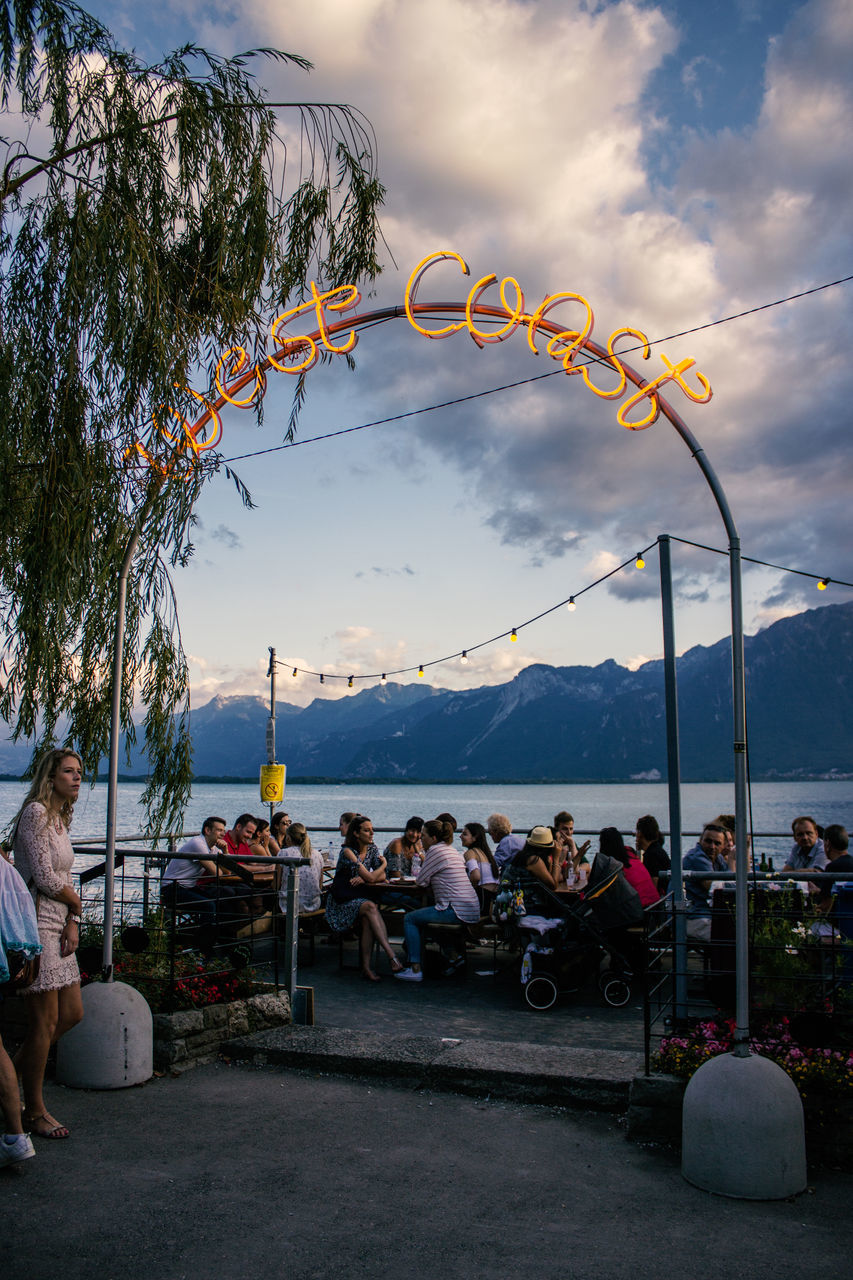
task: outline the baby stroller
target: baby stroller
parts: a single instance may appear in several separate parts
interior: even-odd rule
[[[537,900],[547,899],[549,915],[528,913],[524,902],[525,870],[513,867],[505,868],[494,909],[509,936],[514,936],[523,951],[520,976],[526,1002],[532,1008],[541,1012],[552,1007],[559,996],[577,993],[593,974],[599,973],[599,988],[608,1006],[623,1007],[631,998],[631,983],[640,965],[627,931],[643,923],[643,911],[637,892],[623,879],[621,863],[599,853],[595,859],[584,895],[558,895],[537,883]],[[601,970],[603,956],[608,956],[607,967]]]

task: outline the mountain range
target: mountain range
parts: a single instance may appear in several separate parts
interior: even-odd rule
[[[304,709],[284,702],[276,705],[277,757],[287,765],[288,779],[429,781],[610,781],[655,780],[667,777],[663,660],[649,661],[632,672],[609,659],[594,667],[530,665],[508,683],[458,692],[419,684],[375,686],[333,701],[317,699]],[[853,602],[817,608],[779,621],[745,641],[750,772],[753,779],[853,776],[853,679],[849,657],[853,649]],[[677,663],[682,777],[686,781],[712,781],[732,776],[731,650],[728,637],[710,646],[697,646],[682,654]],[[192,714],[195,777],[255,779],[266,758],[265,735],[270,705],[258,696],[215,697]],[[145,775],[145,760],[135,751],[125,776]],[[0,747],[0,771],[10,769],[9,743]]]

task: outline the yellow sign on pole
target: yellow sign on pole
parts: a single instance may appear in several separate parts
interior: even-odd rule
[[[263,802],[271,804],[281,803],[284,798],[286,766],[277,764],[262,765],[260,769],[260,795]]]

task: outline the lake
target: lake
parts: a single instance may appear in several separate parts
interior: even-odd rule
[[[324,827],[336,829],[340,813],[349,810],[365,812],[379,829],[400,833],[408,816],[417,814],[427,819],[445,810],[454,814],[460,826],[471,820],[484,823],[491,812],[507,813],[517,829],[526,830],[538,823],[550,823],[558,810],[567,809],[573,813],[578,831],[590,834],[609,824],[631,833],[638,815],[654,813],[663,829],[668,828],[668,799],[666,783],[556,785],[552,784],[434,784],[412,785],[349,783],[288,785],[283,806],[294,820],[303,821],[310,833]],[[786,834],[795,816],[809,813],[822,825],[837,821],[853,830],[853,781],[831,781],[757,783],[752,786],[752,830],[783,833],[781,840],[760,842],[770,852],[787,850],[792,842]],[[205,817],[218,814],[230,825],[242,811],[268,816],[268,809],[261,803],[257,784],[197,783],[185,814],[185,831],[198,831]],[[682,812],[684,833],[693,833],[718,813],[734,811],[733,785],[724,783],[691,783],[682,785]],[[103,843],[105,835],[107,784],[82,789],[76,808],[72,833],[73,840]],[[119,787],[117,832],[120,839],[138,834],[144,816],[138,802],[144,788],[142,783],[122,783]],[[4,782],[0,784],[0,829],[6,830],[27,789],[22,783]],[[331,835],[318,835],[315,842],[321,847],[330,845]]]

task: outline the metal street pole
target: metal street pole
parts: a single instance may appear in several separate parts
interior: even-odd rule
[[[671,566],[671,541],[669,535],[658,535],[663,631],[668,784],[671,867],[670,889],[673,895],[675,980],[673,1016],[676,1027],[683,1025],[687,1018],[686,927],[682,866],[682,831],[680,758],[674,613]]]
[[[267,674],[270,680],[270,716],[267,729],[267,737],[266,741],[268,760],[269,764],[276,764],[276,713],[275,708],[276,686],[276,651],[274,647],[269,647],[270,660]],[[274,801],[269,803],[269,820],[271,826],[275,807]]]

